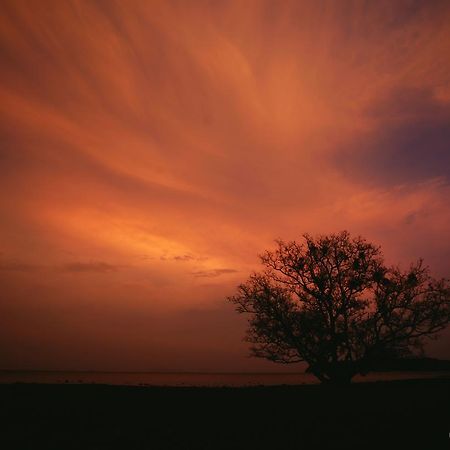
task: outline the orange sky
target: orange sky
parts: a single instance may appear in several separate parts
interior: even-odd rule
[[[317,233],[347,230],[381,244],[388,261],[404,263],[423,256],[437,276],[450,276],[450,183],[450,3],[422,1],[189,1],[3,1],[0,13],[0,283],[0,368],[127,370],[284,370],[271,363],[247,358],[246,344],[240,341],[246,324],[223,299],[258,266],[257,254],[271,246],[274,238],[295,238],[305,232]],[[450,358],[449,336],[433,345],[430,353]]]

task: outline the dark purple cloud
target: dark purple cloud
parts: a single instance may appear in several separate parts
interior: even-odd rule
[[[373,124],[373,130],[358,136],[335,154],[336,163],[346,175],[360,182],[386,187],[408,183],[415,183],[434,178],[443,178],[450,182],[450,103],[444,103],[435,98],[432,91],[428,89],[400,89],[391,92],[386,98],[367,109],[366,116]]]

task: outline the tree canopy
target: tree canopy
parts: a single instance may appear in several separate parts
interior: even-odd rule
[[[302,242],[278,240],[275,251],[266,251],[260,258],[264,268],[261,272],[252,274],[248,280],[239,286],[237,294],[228,298],[235,306],[238,312],[249,314],[249,326],[246,339],[250,342],[252,355],[281,363],[307,362],[312,373],[323,382],[349,382],[354,375],[366,373],[378,360],[389,357],[403,357],[421,354],[425,338],[434,336],[446,327],[450,319],[450,291],[448,280],[432,278],[427,267],[419,260],[403,271],[398,267],[385,265],[380,248],[359,237],[352,238],[347,231],[341,233],[315,237],[305,234]]]

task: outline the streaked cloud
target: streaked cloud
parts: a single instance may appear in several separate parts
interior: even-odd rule
[[[194,272],[191,274],[195,277],[199,277],[201,278],[203,277],[208,278],[212,278],[227,274],[235,273],[239,271],[232,269],[226,268],[222,268],[220,269],[216,269],[206,270]]]
[[[31,272],[35,272],[35,271],[40,269],[40,266],[20,262],[16,261],[10,261],[8,262],[0,262],[0,271],[6,271]]]
[[[80,324],[86,323],[89,341],[113,347],[119,336],[124,349],[136,349],[128,370],[151,370],[153,362],[168,352],[175,358],[183,358],[183,319],[198,329],[208,328],[215,343],[224,337],[208,327],[207,312],[195,319],[184,311],[217,311],[216,318],[224,312],[223,300],[258,264],[257,256],[278,237],[292,239],[305,232],[320,233],[347,229],[381,244],[389,261],[405,264],[421,255],[437,274],[448,277],[450,248],[449,176],[450,84],[449,72],[450,10],[449,2],[383,1],[366,2],[304,1],[118,1],[65,2],[4,0],[0,13],[0,245],[4,307],[2,340],[15,345],[17,352],[0,357],[9,368],[29,358],[47,362],[52,354],[70,355],[78,344]],[[188,346],[191,354],[202,347],[204,367],[209,366],[204,334],[199,333]],[[243,353],[240,324],[233,329],[231,309],[227,328]],[[109,368],[118,353],[110,351],[99,364]],[[96,310],[113,310],[100,326]],[[40,342],[39,352],[27,351],[32,342]],[[250,367],[240,360],[235,369]],[[128,336],[136,324],[136,336]],[[153,358],[144,356],[149,347]]]
[[[60,270],[64,272],[79,273],[91,272],[96,273],[104,273],[115,272],[120,269],[120,266],[113,265],[105,262],[98,261],[96,262],[75,262],[67,263],[61,266]]]

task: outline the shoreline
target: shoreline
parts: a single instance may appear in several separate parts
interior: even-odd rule
[[[190,385],[186,384],[174,385],[159,385],[143,383],[135,384],[126,384],[104,383],[77,381],[70,382],[66,381],[53,383],[49,382],[24,382],[20,381],[8,382],[0,382],[0,391],[5,387],[19,386],[48,387],[74,386],[97,387],[126,388],[134,389],[132,388],[165,389],[175,390],[182,389],[205,390],[227,389],[232,390],[288,388],[295,389],[312,388],[316,389],[321,388],[348,388],[353,386],[362,388],[372,386],[394,387],[418,385],[429,385],[450,383],[450,374],[449,373],[434,377],[414,378],[409,378],[382,380],[353,381],[349,384],[339,385],[315,383],[306,383],[290,384],[286,383],[274,384],[231,385]]]
[[[320,383],[312,374],[304,373],[195,373],[173,373],[135,372],[95,372],[35,371],[0,371],[0,384],[17,383],[58,384],[98,384],[141,386],[181,386],[220,387],[224,386],[235,387],[291,385],[315,385]],[[362,376],[358,375],[353,378],[352,384],[360,384],[375,382],[402,380],[450,378],[450,371],[391,371],[389,372],[375,372]]]

